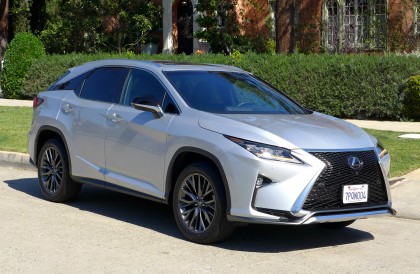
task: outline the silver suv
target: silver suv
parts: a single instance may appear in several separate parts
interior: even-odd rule
[[[40,93],[34,100],[34,114],[28,141],[28,150],[33,163],[37,166],[40,188],[46,199],[55,202],[63,202],[75,198],[83,184],[90,184],[172,205],[176,223],[186,239],[199,243],[212,243],[226,238],[238,223],[258,223],[296,225],[320,223],[335,227],[346,227],[356,219],[393,214],[388,179],[390,159],[386,149],[373,137],[348,122],[305,109],[283,93],[249,73],[235,67],[164,62],[152,62],[132,60],[105,60],[92,62],[70,69],[45,92]]]

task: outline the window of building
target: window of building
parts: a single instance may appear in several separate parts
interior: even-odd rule
[[[331,50],[338,49],[339,37],[339,31],[338,10],[338,2],[335,0],[328,0],[327,5],[327,44],[329,49]]]
[[[387,34],[386,27],[386,0],[326,0],[324,8],[324,39],[326,47],[329,51],[354,51],[378,48],[384,48]]]

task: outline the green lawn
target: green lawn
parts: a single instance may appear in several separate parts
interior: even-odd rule
[[[400,176],[414,170],[420,168],[420,139],[402,139],[397,137],[403,133],[387,131],[382,131],[366,129],[366,131],[379,139],[388,150],[391,156],[391,177]],[[27,151],[26,145],[27,135],[31,124],[32,108],[26,107],[4,107],[0,106],[0,150],[20,152],[26,153]]]
[[[380,140],[383,145],[387,148],[391,157],[391,177],[397,177],[415,170],[420,168],[420,139],[408,139],[398,138],[398,136],[404,134],[404,133],[388,131],[383,131],[368,129],[364,129],[369,133],[373,135]]]
[[[27,153],[27,135],[31,125],[32,113],[32,108],[28,107],[8,107],[0,106],[0,150],[7,151],[11,151],[20,152]]]

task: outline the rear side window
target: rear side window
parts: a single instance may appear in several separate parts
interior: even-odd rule
[[[113,103],[118,103],[120,99],[122,87],[124,83],[127,76],[129,70],[127,68],[113,67],[104,67],[96,70],[84,81],[83,87],[80,93],[80,97],[85,99]]]

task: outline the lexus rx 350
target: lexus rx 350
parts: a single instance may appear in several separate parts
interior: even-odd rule
[[[172,205],[174,216],[179,229],[187,239],[200,243],[213,243],[229,236],[238,222],[290,225],[325,223],[337,227],[347,226],[357,219],[393,214],[388,178],[391,158],[386,150],[376,139],[357,127],[345,121],[306,109],[267,83],[247,72],[235,67],[164,62],[154,62],[131,60],[103,60],[88,63],[70,69],[46,91],[39,94],[34,100],[33,120],[28,140],[28,149],[32,162],[37,166],[40,188],[46,199],[55,202],[63,202],[75,198],[83,184],[90,184]]]

